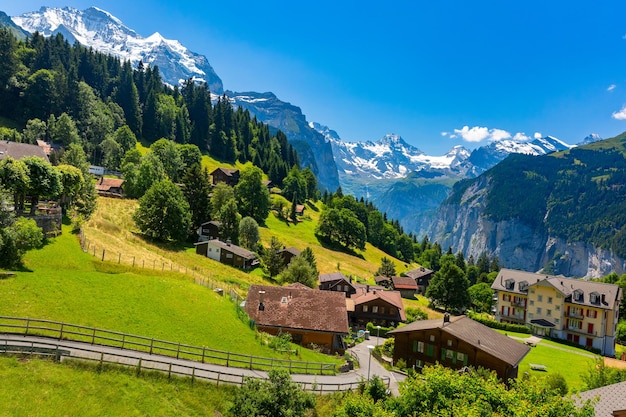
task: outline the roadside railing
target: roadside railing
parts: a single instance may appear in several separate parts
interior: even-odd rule
[[[192,383],[195,379],[214,382],[218,387],[220,383],[240,386],[245,384],[247,378],[256,379],[264,379],[263,376],[248,376],[240,374],[208,369],[200,364],[196,366],[183,363],[173,358],[150,358],[113,352],[104,352],[95,348],[68,346],[61,343],[52,343],[9,340],[0,337],[0,353],[22,355],[35,355],[54,356],[58,362],[68,359],[81,360],[97,363],[100,368],[105,364],[112,364],[134,369],[138,375],[141,371],[157,371],[168,374],[168,378],[174,376],[191,378]],[[357,389],[364,381],[358,381],[335,383],[297,382],[303,390],[321,394],[339,391],[351,391]],[[390,384],[390,377],[382,377],[383,382],[388,388]]]
[[[61,340],[68,340],[147,353],[151,355],[159,355],[230,367],[243,368],[258,370],[283,369],[291,373],[326,375],[337,374],[337,365],[332,363],[297,361],[248,355],[173,342],[91,327],[48,320],[0,316],[0,333],[4,333],[41,336]]]

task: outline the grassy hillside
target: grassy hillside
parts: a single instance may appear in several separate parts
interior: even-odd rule
[[[53,240],[41,250],[30,251],[25,258],[26,271],[20,271],[12,278],[0,280],[0,315],[39,318],[95,327],[210,348],[268,357],[283,357],[259,342],[247,323],[238,318],[235,306],[227,297],[221,297],[206,287],[196,284],[187,276],[178,273],[154,271],[102,263],[80,249],[77,237],[65,229],[63,234]],[[297,360],[316,361],[329,361],[334,359],[311,351],[300,349],[301,357]]]
[[[192,385],[189,379],[172,379],[168,381],[166,376],[151,374],[137,377],[133,371],[116,368],[106,368],[101,372],[97,372],[94,366],[71,361],[60,364],[42,360],[23,360],[12,357],[0,357],[0,373],[3,377],[3,385],[11,388],[0,390],[0,416],[59,416],[63,415],[88,416],[202,416],[222,415],[226,410],[233,391],[232,387],[219,387],[197,381]]]

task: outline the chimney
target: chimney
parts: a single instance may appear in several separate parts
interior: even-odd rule
[[[262,301],[259,303],[258,310],[260,311],[264,311],[264,305]]]
[[[227,246],[231,246],[231,241],[232,240],[228,239],[227,238],[226,243]]]
[[[446,312],[444,315],[443,320],[444,326],[445,324],[446,323],[450,323],[450,317],[449,313]]]
[[[368,294],[370,290],[370,286],[368,283],[366,286],[366,291]]]
[[[607,304],[606,299],[606,295],[604,294],[603,293],[601,297],[602,303],[603,304]]]
[[[373,292],[374,295],[378,292],[374,289]]]

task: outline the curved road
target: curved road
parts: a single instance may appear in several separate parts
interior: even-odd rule
[[[241,384],[244,377],[261,378],[267,378],[267,372],[242,368],[229,367],[181,359],[112,347],[67,340],[60,340],[41,337],[10,334],[1,334],[0,339],[0,351],[3,345],[43,348],[49,348],[54,345],[69,353],[68,357],[98,361],[102,359],[107,362],[114,362],[127,365],[136,366],[139,362],[145,368],[154,369],[227,383]],[[350,372],[334,375],[313,375],[295,374],[291,375],[292,380],[300,384],[308,390],[314,390],[326,392],[344,390],[352,384],[354,389],[359,382],[375,375],[389,380],[389,389],[393,395],[398,395],[398,382],[404,380],[404,375],[388,371],[374,358],[370,357],[368,346],[381,343],[385,340],[374,337],[348,350],[358,357],[360,367]],[[314,384],[320,384],[316,390]]]

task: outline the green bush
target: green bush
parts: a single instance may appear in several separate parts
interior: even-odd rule
[[[489,319],[483,317],[468,310],[467,316],[472,319],[491,328],[507,331],[527,334],[531,334],[531,330],[527,326],[514,324],[502,323]]]

